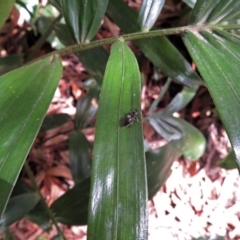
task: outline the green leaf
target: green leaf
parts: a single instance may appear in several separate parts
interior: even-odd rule
[[[112,45],[110,57],[107,65],[102,88],[97,118],[95,140],[94,144],[90,199],[88,221],[88,239],[147,239],[147,198],[146,175],[141,118],[139,122],[134,121],[132,125],[127,127],[122,127],[123,121],[127,113],[131,113],[136,109],[140,110],[141,83],[139,69],[135,57],[126,44],[119,40]]]
[[[231,150],[229,154],[223,159],[219,162],[217,164],[219,167],[229,170],[237,168],[236,159],[234,152]]]
[[[31,193],[35,192],[33,188],[22,180],[20,179],[18,179],[15,185],[11,194],[11,198],[24,193]]]
[[[153,64],[159,68],[168,76],[180,83],[185,85],[196,89],[199,85],[203,85],[203,83],[199,76],[193,71],[190,65],[182,55],[171,43],[167,38],[163,37],[158,37],[150,39],[135,40],[134,42],[153,63]],[[139,26],[137,20],[137,14],[130,8],[121,0],[110,0],[108,6],[107,13],[120,28],[126,33],[130,33],[139,31]]]
[[[90,178],[88,178],[84,180],[75,185],[75,186],[60,197],[51,205],[51,210],[52,210],[55,217],[58,222],[69,225],[86,225],[87,223],[88,205],[89,200]]]
[[[203,154],[205,150],[206,145],[206,141],[202,133],[197,129],[193,126],[182,119],[175,118],[170,116],[158,114],[155,115],[150,117],[149,120],[150,123],[159,135],[163,136],[166,140],[170,141],[179,139],[183,142],[181,151],[183,155],[189,159],[194,160],[198,160]]]
[[[60,126],[66,123],[70,120],[70,118],[68,114],[55,114],[53,115],[49,115],[45,117],[40,130],[41,131],[43,132]]]
[[[37,224],[43,229],[46,231],[50,230],[52,225],[50,223],[49,213],[46,210],[45,202],[44,204],[43,201],[45,201],[40,198],[37,204],[27,212],[23,215],[26,217],[31,221]],[[16,197],[18,196],[21,198],[15,198],[21,200],[25,195],[23,194],[30,193],[36,193],[35,190],[22,180],[18,179],[17,183],[15,185],[11,195],[10,201]],[[15,214],[16,216],[16,214],[6,210],[5,215],[6,213],[5,218],[10,220],[11,223],[17,220]],[[19,202],[15,201],[16,206],[12,206],[16,208],[17,208]],[[32,196],[36,196],[34,194],[33,195],[29,195],[31,197],[27,201],[31,201]],[[19,219],[23,217],[24,216],[20,215]],[[23,200],[27,200],[25,199],[23,198]]]
[[[6,20],[8,18],[11,11],[14,5],[15,1],[16,0],[10,0],[6,1],[0,1],[0,28],[2,27]]]
[[[180,140],[175,140],[170,142],[164,146],[160,148],[146,152],[147,173],[148,175],[148,198],[150,199],[159,191],[160,187],[164,184],[168,177],[170,173],[172,164],[181,154],[182,145],[184,144],[184,141]]]
[[[77,183],[86,178],[90,176],[91,162],[90,154],[91,146],[90,144],[83,133],[78,131],[74,131],[70,132],[69,143],[70,165],[72,173],[73,178],[75,182],[76,183]]]
[[[31,221],[35,223],[39,226],[45,231],[49,231],[52,229],[51,220],[49,216],[49,214],[46,209],[46,205],[44,204],[42,199],[40,199],[40,200],[36,205],[31,211],[27,213],[26,217]]]
[[[64,194],[59,198],[52,204],[51,209],[53,211],[54,215],[58,221],[64,224],[71,225],[86,225],[87,223],[88,204],[89,200],[90,182],[90,178],[87,178],[77,184],[71,189]],[[171,170],[172,163],[181,155],[181,151],[183,142],[182,140],[178,140],[170,142],[161,148],[146,152],[146,158],[148,190],[148,194],[149,200],[158,192],[160,187],[164,184]]]
[[[139,15],[138,21],[140,25],[141,30],[146,32],[150,30],[154,24],[158,17],[160,13],[165,2],[165,0],[143,0],[142,2],[141,9]]]
[[[99,1],[93,0],[62,0],[62,7],[64,18],[65,16],[66,23],[74,40],[79,44],[84,42],[88,42],[94,37],[100,26],[102,20],[105,13],[108,2],[108,0],[103,0]]]
[[[20,66],[21,66],[22,62],[22,57],[24,57],[20,54],[13,54],[15,55],[10,55],[6,57],[2,58],[0,58],[0,75],[1,75]]]
[[[97,47],[97,48],[86,50],[76,54],[76,55],[91,75],[96,79],[97,83],[101,86],[103,79],[103,77],[107,62],[109,55],[109,53],[102,47]],[[94,58],[94,62],[93,60]]]
[[[204,26],[209,25],[214,25],[221,26],[219,25],[225,26],[227,22],[228,23],[237,23],[240,18],[240,13],[239,9],[240,7],[240,3],[238,0],[234,0],[228,1],[222,0],[214,1],[216,0],[202,1],[198,0],[193,10],[189,23],[193,25],[198,25],[198,28],[199,27],[204,24]]]
[[[239,112],[240,106],[240,94],[238,90],[240,87],[239,80],[240,70],[239,66],[240,60],[240,37],[224,31],[224,27],[229,25],[231,23],[235,24],[240,18],[240,1],[236,0],[228,1],[221,0],[219,1],[197,1],[190,20],[190,24],[193,24],[192,29],[190,29],[183,34],[183,39],[189,51],[206,83],[208,89],[213,99],[222,121],[226,129],[237,159],[238,165],[240,169],[240,146],[239,142],[240,130],[240,116]]]
[[[53,96],[62,72],[62,66],[58,57],[52,58],[54,59],[48,58],[44,59],[10,72],[0,77],[0,132],[1,137],[0,142],[1,147],[0,152],[0,216],[3,212],[7,201],[21,169],[25,159],[36,136],[39,130],[46,112]]]
[[[62,44],[66,46],[73,45],[75,43],[70,33],[69,34],[69,30],[66,24],[58,23],[57,22],[54,26],[54,28],[56,35],[59,39]]]
[[[25,216],[28,212],[34,208],[38,201],[39,201],[40,197],[37,193],[25,193],[12,198],[10,200],[8,204],[5,212],[0,219],[0,232],[3,231],[9,226],[16,221],[20,219]]]
[[[97,109],[91,103],[92,99],[96,97],[97,93],[99,94],[99,90],[98,92],[97,86],[93,87],[90,87],[88,94],[87,94],[82,98],[77,101],[76,108],[76,112],[75,121],[76,129],[81,129],[87,126],[93,119],[96,114]]]
[[[50,230],[51,228],[49,213],[46,211],[46,207],[43,199],[40,198],[40,199],[33,209],[28,212],[25,216],[30,220],[37,224],[43,229],[46,231]],[[33,188],[23,181],[19,179],[15,185],[11,195],[11,199],[14,197],[27,193],[36,193],[36,192]],[[16,205],[18,205],[17,202]]]

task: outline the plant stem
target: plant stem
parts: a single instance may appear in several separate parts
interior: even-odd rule
[[[51,219],[57,230],[59,235],[60,235],[63,240],[67,240],[66,239],[56,220],[50,209],[46,203],[45,200],[42,195],[38,187],[33,174],[27,162],[28,161],[25,161],[24,166],[27,173],[30,179],[32,185],[35,191],[39,194],[40,198],[44,205],[45,209],[48,214],[50,219]]]
[[[151,31],[146,33],[140,32],[128,34],[125,34],[118,37],[104,39],[93,41],[89,43],[85,43],[78,45],[73,45],[54,51],[39,58],[39,59],[43,58],[48,57],[51,55],[56,55],[63,56],[68,54],[77,52],[102,46],[111,44],[119,38],[121,37],[122,38],[126,41],[130,40],[134,40],[147,38],[164,36],[174,34],[178,34],[184,31],[185,31],[186,27],[180,27],[178,28],[174,28],[170,29],[160,30]]]
[[[185,32],[188,31],[201,31],[206,30],[208,31],[212,29],[218,30],[231,29],[236,29],[236,26],[240,29],[239,25],[233,25],[229,26],[226,29],[226,26],[215,26],[217,25],[209,26],[193,26],[189,25],[189,26],[180,27],[167,29],[157,30],[146,32],[139,32],[127,34],[122,35],[117,37],[98,40],[90,42],[77,45],[73,45],[66,47],[62,49],[56,50],[37,59],[36,60],[42,59],[48,57],[52,55],[57,55],[62,56],[73,53],[102,46],[111,44],[119,38],[121,38],[125,40],[125,41],[142,39],[149,38],[158,37],[176,34],[180,34]]]

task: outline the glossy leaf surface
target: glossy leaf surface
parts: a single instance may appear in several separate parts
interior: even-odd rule
[[[147,239],[147,190],[145,162],[141,119],[134,121],[132,125],[127,127],[122,127],[126,114],[131,113],[136,109],[140,110],[141,83],[139,69],[134,55],[124,42],[118,40],[112,45],[110,57],[107,66],[102,87],[97,117],[96,130],[93,154],[92,178],[88,220],[88,239]]]
[[[0,215],[1,215],[26,157],[35,138],[39,130],[46,112],[53,96],[62,72],[62,66],[60,60],[56,57],[52,59],[48,58],[45,59],[15,70],[0,77],[0,132],[1,137],[0,142],[1,147],[0,152],[0,184],[1,188],[0,195]]]
[[[190,65],[186,60],[180,53],[171,43],[167,38],[163,37],[139,40],[133,41],[153,63],[153,64],[159,68],[168,76],[180,83],[193,88],[198,88],[196,87],[203,84],[201,79],[192,69]],[[130,33],[139,31],[139,25],[137,21],[137,14],[130,8],[121,0],[110,0],[108,6],[107,13],[116,24],[126,33]]]
[[[234,35],[221,29],[221,26],[226,26],[232,24],[236,24],[240,18],[240,1],[236,0],[228,1],[221,0],[219,1],[197,1],[189,23],[193,25],[192,29],[183,34],[183,39],[189,51],[206,83],[227,132],[237,159],[238,166],[240,167],[240,142],[239,138],[240,134],[240,116],[239,112],[240,106],[240,94],[238,90],[240,87],[239,79],[240,71],[239,65],[240,61],[240,40],[239,36]],[[212,30],[207,26],[211,25]]]
[[[58,221],[64,224],[71,225],[87,225],[88,204],[89,200],[90,182],[90,178],[87,178],[77,184],[71,189],[64,194],[59,198],[52,204],[51,209],[53,211],[55,216]],[[170,173],[172,164],[181,154],[181,150],[183,142],[177,140],[170,142],[161,148],[151,151],[147,151],[145,155],[146,157],[147,176],[148,188],[148,196],[150,200],[159,190],[159,189],[165,182]]]
[[[62,6],[63,14],[71,34],[74,40],[79,44],[85,42],[89,42],[95,35],[100,26],[102,20],[105,13],[108,2],[108,0],[80,0],[82,1],[76,0],[62,0]]]
[[[165,2],[165,0],[143,0],[142,2],[141,9],[139,15],[138,22],[139,20],[140,27],[142,31],[148,31],[152,28],[160,13]]]

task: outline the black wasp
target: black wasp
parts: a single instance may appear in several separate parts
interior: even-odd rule
[[[126,114],[126,115],[123,120],[122,127],[126,127],[131,125],[136,121],[138,121],[141,117],[141,112],[140,114],[139,110],[135,109],[133,112]]]

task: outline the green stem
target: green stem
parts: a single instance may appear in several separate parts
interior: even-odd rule
[[[193,26],[188,26],[180,27],[168,29],[157,30],[146,32],[139,32],[127,34],[122,35],[118,37],[104,39],[93,41],[89,43],[85,43],[78,45],[74,45],[66,47],[62,49],[57,50],[43,56],[35,60],[43,59],[52,55],[57,55],[62,56],[73,53],[106,45],[110,45],[120,37],[126,41],[133,40],[148,38],[158,37],[176,34],[180,34],[185,32],[188,31],[195,31],[208,30],[213,29],[224,30],[226,26]],[[232,28],[237,27],[234,25],[232,25]],[[239,24],[237,28],[240,28]]]
[[[59,235],[60,235],[63,240],[67,240],[66,239],[62,231],[58,225],[58,224],[53,214],[50,209],[46,203],[44,198],[41,193],[36,182],[33,174],[27,162],[25,160],[24,167],[30,179],[32,186],[37,193],[39,194],[41,201],[42,201],[46,211],[48,214],[50,219],[51,219],[57,230]]]
[[[142,39],[147,38],[164,36],[174,34],[178,34],[184,31],[185,31],[186,27],[181,27],[177,28],[173,28],[171,29],[159,30],[151,31],[146,33],[140,32],[128,34],[125,34],[118,37],[104,39],[93,41],[89,43],[85,43],[78,45],[74,45],[66,47],[65,48],[54,51],[40,58],[50,57],[48,56],[52,55],[58,55],[63,56],[68,54],[77,52],[102,46],[111,44],[115,41],[120,37],[124,39],[125,41],[132,40]]]

